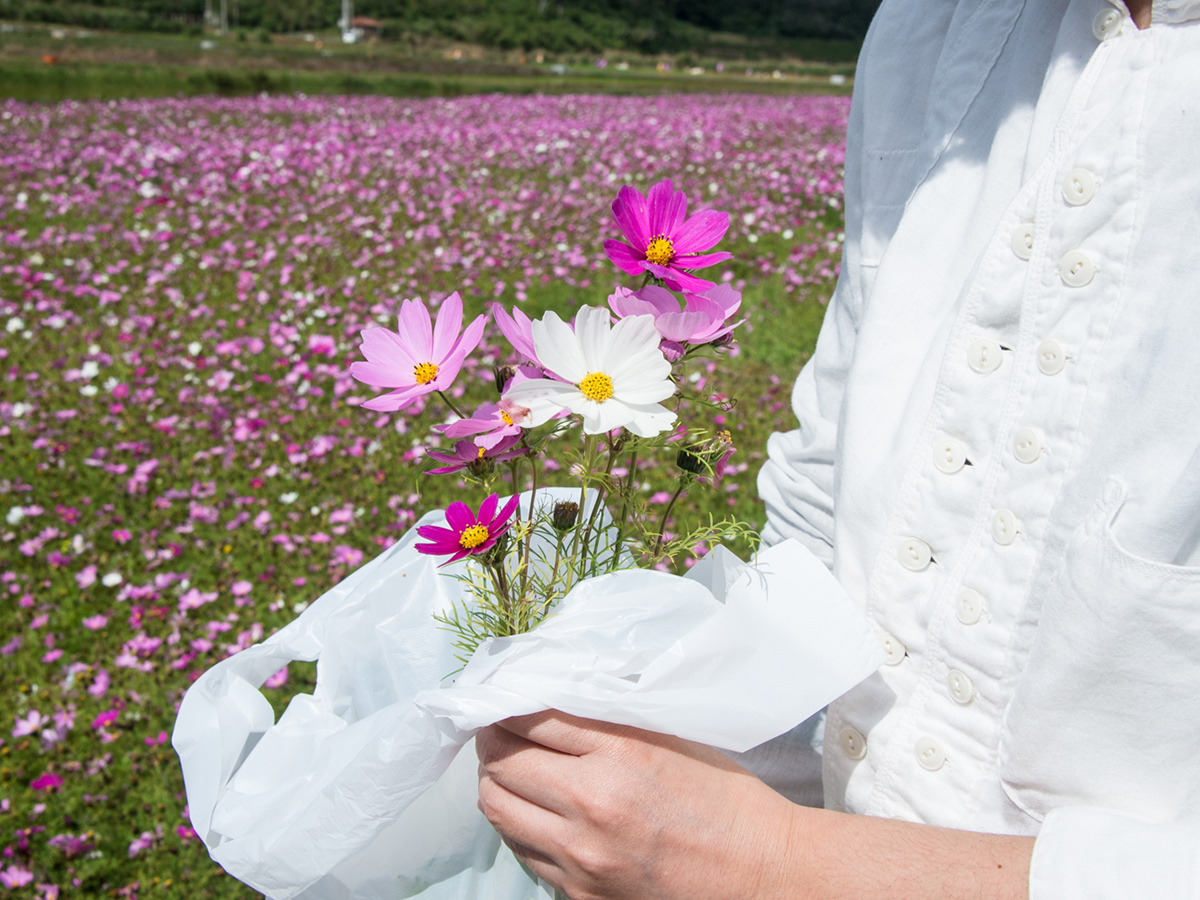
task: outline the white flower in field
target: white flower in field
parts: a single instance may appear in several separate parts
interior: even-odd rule
[[[19,317],[10,317],[6,324],[6,331],[11,334],[23,330],[25,326],[24,321]]]
[[[25,517],[25,513],[23,507],[19,506],[14,506],[9,509],[5,521],[11,526],[15,526],[21,522]]]
[[[98,392],[98,388],[94,385],[88,384],[80,388],[80,394],[87,397],[95,396]]]
[[[148,199],[152,198],[158,194],[159,192],[155,185],[148,181],[143,181],[138,189],[138,192],[143,198]]]
[[[298,493],[294,492],[289,492],[281,495],[279,499],[282,504],[291,504],[299,497]]]
[[[622,426],[638,436],[651,437],[671,428],[677,415],[658,403],[673,395],[676,387],[670,379],[671,365],[659,349],[661,338],[651,316],[629,316],[612,326],[608,310],[583,306],[575,316],[574,331],[552,311],[531,325],[534,346],[541,364],[565,381],[542,379],[526,380],[510,387],[503,400],[529,410],[517,424],[539,426],[563,409],[583,416],[583,432],[597,435]]]
[[[203,348],[199,342],[193,341],[189,343],[187,348],[190,355],[195,356],[199,355]]]
[[[106,587],[115,587],[121,583],[123,579],[120,573],[116,572],[110,572],[103,576],[101,580],[102,585]]]
[[[83,363],[79,371],[81,379],[88,380],[94,378],[100,371],[98,363],[93,360],[88,360]]]
[[[11,406],[11,414],[13,418],[21,418],[32,409],[32,405],[21,402],[17,402]]]

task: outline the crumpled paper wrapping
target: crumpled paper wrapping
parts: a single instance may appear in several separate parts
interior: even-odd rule
[[[794,540],[764,550],[750,566],[719,547],[683,577],[637,568],[601,576],[578,585],[533,633],[485,642],[458,676],[451,635],[432,618],[462,598],[462,583],[414,548],[416,529],[335,587],[269,639],[215,665],[189,688],[178,715],[172,741],[182,763],[192,824],[217,863],[273,900],[399,900],[419,894],[428,900],[534,900],[548,895],[509,852],[477,809],[476,760],[469,744],[477,730],[503,718],[554,708],[574,715],[630,725],[741,752],[786,732],[877,670],[883,649],[825,566]],[[277,723],[259,687],[266,678],[293,660],[318,661],[315,693],[295,696]],[[419,524],[441,524],[441,512],[426,515]]]

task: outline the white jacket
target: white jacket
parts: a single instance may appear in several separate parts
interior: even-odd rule
[[[792,395],[799,430],[773,436],[758,487],[768,509],[767,541],[796,536],[823,557],[878,631],[890,664],[829,708],[823,749],[826,806],[971,830],[1037,835],[1031,879],[1032,900],[1171,900],[1200,897],[1200,0],[1155,0],[1152,27],[1138,32],[1125,11],[1102,0],[884,0],[863,49],[852,108],[846,168],[846,237],[842,273],[814,354]]]

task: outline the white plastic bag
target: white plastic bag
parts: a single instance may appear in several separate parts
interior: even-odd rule
[[[478,729],[506,717],[555,708],[574,715],[640,727],[741,752],[789,730],[873,672],[882,663],[882,649],[824,564],[791,540],[762,552],[751,567],[719,547],[683,578],[649,570],[624,570],[581,583],[533,633],[485,642],[450,685],[446,676],[457,668],[450,634],[432,618],[461,598],[462,584],[413,548],[416,529],[334,588],[271,638],[214,666],[190,687],[177,718],[172,742],[182,762],[192,824],[216,861],[237,878],[277,900],[397,900],[419,894],[427,900],[532,900],[546,894],[513,857],[477,809],[476,758],[468,743]],[[277,723],[258,686],[292,660],[318,661],[315,693],[294,697]],[[443,514],[431,512],[419,524],[440,524]]]

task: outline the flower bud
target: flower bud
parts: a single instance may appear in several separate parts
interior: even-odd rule
[[[515,367],[505,365],[503,366],[495,367],[493,371],[496,389],[502,396],[508,384],[516,373]]]
[[[559,533],[564,533],[573,528],[577,520],[580,507],[578,503],[570,501],[560,501],[555,503],[552,514],[552,525]]]
[[[695,452],[702,449],[699,447],[692,447],[682,449],[678,452],[676,462],[679,468],[688,473],[695,475],[700,475],[705,474],[706,470],[705,464],[701,457]]]

